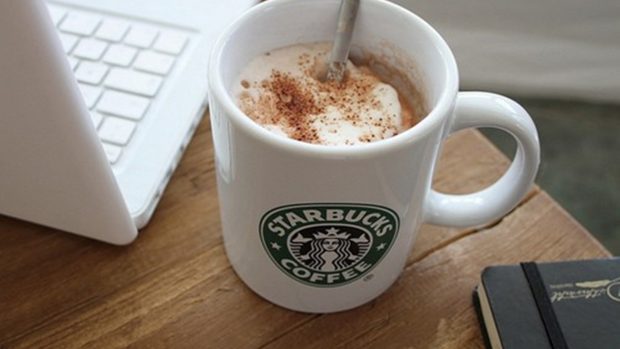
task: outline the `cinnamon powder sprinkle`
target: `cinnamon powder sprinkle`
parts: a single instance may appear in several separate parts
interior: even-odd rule
[[[403,124],[394,124],[392,115],[370,117],[366,116],[372,111],[384,113],[386,108],[373,91],[381,81],[367,66],[357,66],[355,74],[347,73],[342,82],[330,81],[321,82],[317,79],[319,68],[324,66],[325,53],[310,55],[304,52],[295,63],[303,73],[298,75],[272,68],[270,76],[261,81],[254,81],[250,84],[246,79],[239,82],[246,91],[252,85],[259,93],[240,93],[239,98],[239,105],[244,112],[258,123],[264,125],[278,125],[289,138],[304,142],[318,144],[323,143],[317,128],[320,123],[325,131],[332,134],[337,133],[339,120],[348,121],[352,126],[378,130],[373,132],[363,132],[356,138],[359,143],[368,143],[399,134],[410,113],[406,104],[400,99]],[[340,111],[342,120],[331,116],[328,112],[333,109]],[[355,144],[347,139],[343,144]]]
[[[312,125],[315,119],[310,117],[324,112],[327,106],[333,106],[345,113],[344,118],[356,125],[362,121],[359,114],[354,111],[350,104],[365,104],[372,100],[370,105],[374,107],[380,105],[380,101],[375,101],[370,93],[378,81],[373,77],[366,75],[354,78],[347,77],[341,82],[321,82],[316,80],[312,87],[306,82],[288,73],[273,69],[270,78],[262,82],[261,86],[275,96],[275,100],[271,101],[278,113],[269,119],[262,118],[263,123],[276,124],[284,121],[292,132],[289,136],[293,139],[309,143],[320,143],[320,138],[316,130]],[[376,137],[369,137],[362,142],[368,142]],[[312,88],[318,89],[319,94],[313,93]],[[346,94],[351,94],[351,90],[355,98],[351,98]],[[308,57],[300,57],[304,62]],[[384,131],[388,127],[381,125]],[[372,126],[378,126],[374,122]]]
[[[311,125],[308,116],[318,114],[324,112],[324,107],[318,105],[311,90],[289,74],[274,70],[271,75],[266,87],[270,91],[276,96],[275,106],[281,118],[283,118],[287,121],[289,128],[294,130],[291,138],[310,143],[314,143],[319,140],[318,134]]]

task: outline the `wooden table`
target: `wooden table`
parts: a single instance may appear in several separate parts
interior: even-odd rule
[[[300,347],[323,348],[347,347],[406,348],[483,348],[482,340],[471,299],[472,290],[479,281],[479,273],[487,265],[533,260],[556,260],[609,256],[608,252],[543,191],[534,187],[518,207],[503,219],[482,229],[452,229],[424,225],[401,277],[387,292],[371,303],[350,311],[329,315],[311,315],[293,312],[274,306],[255,295],[236,277],[226,259],[222,245],[209,124],[205,118],[176,172],[151,222],[140,234],[138,240],[128,247],[116,247],[5,217],[0,218],[0,348],[138,347],[143,348],[289,348]],[[508,160],[476,131],[464,131],[447,140],[434,182],[436,188],[453,193],[464,193],[481,188],[498,178],[508,165]]]

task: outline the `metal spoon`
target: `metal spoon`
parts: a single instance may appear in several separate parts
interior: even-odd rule
[[[331,81],[336,81],[340,82],[344,77],[346,70],[346,63],[348,58],[354,26],[359,6],[360,0],[342,0],[339,11],[337,29],[329,60],[327,66],[326,80]]]

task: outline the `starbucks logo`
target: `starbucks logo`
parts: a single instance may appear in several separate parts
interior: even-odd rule
[[[265,250],[275,264],[287,275],[299,281],[313,286],[326,287],[341,285],[355,280],[368,273],[385,255],[394,241],[399,229],[399,220],[394,211],[381,206],[354,204],[306,204],[279,207],[266,213],[260,221],[260,235]]]
[[[323,229],[323,225],[316,227],[310,227],[294,233],[290,235],[291,239],[287,243],[289,249],[296,261],[312,270],[325,272],[340,271],[345,269],[364,257],[372,244],[372,237],[370,233],[357,228],[353,226],[348,226],[336,225]]]

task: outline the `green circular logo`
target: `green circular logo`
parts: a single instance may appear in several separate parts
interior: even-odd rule
[[[306,284],[319,287],[329,287],[341,285],[357,279],[366,274],[382,259],[393,244],[399,228],[399,219],[396,213],[390,209],[376,205],[358,204],[301,204],[278,207],[268,212],[261,219],[259,230],[262,243],[267,253],[280,270],[294,279]]]

